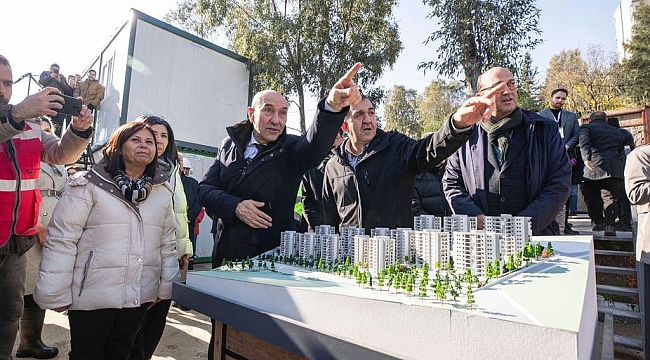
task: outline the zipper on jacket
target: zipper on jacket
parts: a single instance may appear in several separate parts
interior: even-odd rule
[[[16,233],[16,228],[18,217],[18,211],[20,203],[21,174],[19,168],[20,170],[15,154],[16,154],[14,146],[12,140],[8,140],[6,143],[10,159],[13,165],[16,176],[16,189],[15,193],[14,206],[12,216],[12,225],[11,223],[9,238],[11,235]]]
[[[94,252],[90,250],[88,258],[84,266],[83,274],[81,284],[80,283],[79,298],[82,294],[82,290],[83,291],[89,268]]]

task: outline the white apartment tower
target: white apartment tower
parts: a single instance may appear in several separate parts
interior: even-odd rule
[[[371,233],[370,235],[371,237],[382,236],[389,236],[391,232],[392,231],[388,228],[373,228],[375,229],[371,229]]]
[[[351,258],[353,266],[359,263],[363,265],[368,264],[369,240],[371,238],[367,235],[355,235],[353,239],[354,243],[353,250],[353,255]]]
[[[354,236],[359,235],[365,235],[365,229],[352,226],[350,227],[341,227],[341,233],[339,237],[339,260],[343,262],[347,256],[353,259],[354,245]]]
[[[396,262],[395,251],[395,240],[387,236],[377,236],[375,237],[370,237],[367,241],[368,245],[367,252],[367,263],[362,262],[363,264],[367,264],[369,272],[374,275],[378,274],[383,269]]]
[[[431,270],[433,268],[438,261],[443,269],[449,262],[450,256],[450,250],[449,246],[450,234],[446,232],[442,232],[431,229],[427,229],[422,231],[412,231],[412,237],[414,244],[414,256],[411,258],[417,267],[421,267],[425,262]]]
[[[617,7],[614,13],[613,18],[614,28],[615,26],[617,52],[619,61],[629,58],[629,54],[625,49],[623,45],[630,42],[632,35],[632,28],[635,23],[635,14],[639,6],[643,3],[647,3],[649,0],[622,0]]]
[[[339,259],[339,247],[340,245],[339,236],[335,234],[330,234],[328,235],[322,235],[321,246],[321,255],[323,262],[327,264],[333,263],[337,258],[340,262],[346,259]]]
[[[472,274],[478,276],[486,276],[486,264],[495,260],[501,260],[500,255],[500,247],[502,234],[497,233],[493,233],[475,232],[454,232],[454,266],[459,273],[464,273],[467,269],[471,269]]]
[[[484,228],[485,232],[494,232],[503,234],[505,236],[513,236],[515,243],[515,253],[524,249],[526,243],[531,241],[532,233],[532,223],[530,217],[514,217],[507,214],[503,214],[500,216],[486,216],[484,222]]]
[[[299,256],[299,249],[300,245],[299,238],[300,234],[299,234],[294,231],[286,231],[281,233],[280,251],[280,255],[286,258],[292,255],[295,256]]]
[[[414,255],[413,250],[411,235],[413,230],[405,228],[399,228],[390,230],[390,238],[395,239],[395,253],[396,259],[404,260],[405,256],[409,256],[410,259]]]
[[[306,260],[310,256],[317,258],[315,242],[316,242],[315,233],[311,232],[307,232],[309,233],[304,233],[298,234],[299,238],[299,256]]]
[[[414,217],[414,230],[419,231],[423,230],[428,229],[442,230],[442,217],[437,217],[433,215],[421,215]]]

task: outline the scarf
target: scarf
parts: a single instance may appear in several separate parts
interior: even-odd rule
[[[487,134],[489,142],[493,145],[500,165],[502,165],[508,148],[512,130],[524,123],[521,108],[516,108],[514,112],[508,117],[498,120],[493,117],[487,122],[481,122],[481,126]]]
[[[163,156],[162,156],[158,158],[158,168],[160,172],[168,176],[169,177],[171,177],[174,167],[174,165],[170,160]]]
[[[114,178],[117,185],[121,190],[126,199],[136,205],[145,200],[151,191],[152,187],[152,178],[145,175],[141,178],[134,180],[127,176],[121,169]]]

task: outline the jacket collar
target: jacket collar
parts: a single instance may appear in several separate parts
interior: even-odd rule
[[[242,154],[245,152],[248,143],[251,137],[253,130],[253,125],[248,118],[234,125],[230,126],[226,128],[228,134]],[[277,144],[281,142],[286,135],[286,126],[276,141],[270,144],[269,143],[269,148],[274,148]]]

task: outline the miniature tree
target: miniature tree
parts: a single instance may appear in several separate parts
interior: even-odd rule
[[[275,271],[275,258],[276,257],[272,256],[270,262],[270,267],[271,271]]]
[[[419,297],[422,299],[427,296],[427,284],[423,281],[421,281],[419,285]]]
[[[488,281],[493,277],[493,271],[492,264],[491,262],[487,262],[486,267],[486,274]]]
[[[534,250],[530,242],[527,242],[525,246],[523,251],[523,255],[525,259],[527,267],[534,254]]]
[[[498,260],[494,260],[494,263],[493,267],[495,276],[500,276],[502,271],[501,268],[500,261]]]
[[[554,255],[554,251],[552,245],[551,241],[550,243],[549,241],[547,244],[547,250],[550,254],[552,256]]]
[[[379,290],[381,291],[383,286],[384,286],[385,281],[386,271],[385,269],[381,269],[378,275],[378,280]]]
[[[450,289],[450,293],[453,298],[453,299],[456,303],[459,292],[455,289],[457,288],[451,287]]]
[[[396,294],[398,293],[400,288],[401,288],[402,277],[401,273],[397,273],[396,275],[395,273],[395,284]]]
[[[323,263],[322,257],[320,257],[318,258],[317,269],[322,270],[326,269],[325,268],[324,261]]]
[[[435,290],[436,294],[436,295],[440,301],[440,303],[444,305],[444,300],[446,300],[446,288],[444,284],[442,283],[438,283]]]
[[[471,269],[467,268],[465,274],[465,282],[469,284],[473,283],[472,282],[472,274]]]
[[[361,277],[362,283],[364,286],[364,288],[367,283],[368,285],[368,275],[370,275],[366,272],[364,270],[361,274]]]
[[[520,251],[516,253],[515,262],[515,264],[516,268],[520,268],[522,265],[522,256],[523,256],[521,251]]]
[[[410,260],[408,255],[404,257],[404,261],[406,265],[410,264]]]
[[[510,254],[508,257],[508,259],[505,266],[508,271],[511,272],[515,269],[514,256],[515,255]]]
[[[470,305],[470,310],[473,310],[473,304],[475,303],[474,296],[471,285],[468,285],[467,289],[466,298],[467,304]]]
[[[406,280],[405,289],[405,290],[410,297],[411,295],[411,294],[413,290],[413,284],[411,280],[411,277],[414,275],[408,275]]]
[[[362,280],[362,276],[361,272],[356,271],[358,272],[355,273],[356,282],[361,288]]]
[[[260,264],[262,263],[260,259],[259,260],[258,258],[257,263],[258,270],[261,269],[262,265]]]
[[[451,261],[451,258],[445,265],[445,270],[450,271],[454,270],[453,269],[453,261]]]
[[[535,245],[535,256],[536,260],[539,260],[539,256],[542,254],[543,248],[542,246],[538,241]]]
[[[226,258],[223,258],[222,261],[221,265],[222,267],[226,267],[227,266],[227,262]]]
[[[441,269],[441,265],[440,261],[436,261],[435,263],[435,267],[438,271],[439,270]]]
[[[387,290],[390,294],[390,288],[392,285],[395,279],[395,274],[389,274],[388,279],[387,286],[388,288]]]

